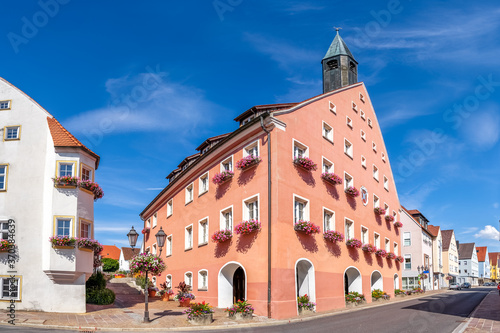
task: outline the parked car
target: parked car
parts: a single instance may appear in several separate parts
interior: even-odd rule
[[[471,284],[467,282],[466,282],[462,284],[461,287],[462,288],[471,288]]]
[[[449,287],[450,290],[456,289],[454,290],[461,290],[461,285],[457,283],[451,283]]]
[[[482,285],[484,286],[491,286],[492,284],[488,282],[487,282]]]

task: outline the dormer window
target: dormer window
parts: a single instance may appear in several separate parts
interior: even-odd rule
[[[336,59],[332,60],[331,60],[327,62],[327,67],[328,65],[329,70],[337,69],[338,67],[338,60]]]
[[[202,150],[202,154],[205,154],[209,149],[209,147],[207,147]]]

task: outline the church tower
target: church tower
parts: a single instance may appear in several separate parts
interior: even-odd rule
[[[322,61],[323,77],[323,94],[358,82],[357,75],[357,68],[358,64],[344,41],[340,36],[339,32],[339,28],[337,28],[337,33],[325,56]]]

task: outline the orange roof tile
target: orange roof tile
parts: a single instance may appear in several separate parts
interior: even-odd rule
[[[117,260],[119,260],[121,250],[117,247],[114,245],[103,245],[103,249],[100,254],[102,257],[103,258],[109,258]]]
[[[95,169],[97,169],[99,163],[100,157],[85,146],[68,131],[54,118],[47,117],[48,124],[55,147],[76,147],[80,148],[92,156],[96,158]]]
[[[484,262],[485,260],[487,249],[487,247],[486,246],[482,246],[480,247],[476,247],[478,260],[480,262]]]
[[[439,233],[440,228],[439,226],[435,226],[428,224],[428,230],[432,235],[433,237],[437,237],[437,236]]]

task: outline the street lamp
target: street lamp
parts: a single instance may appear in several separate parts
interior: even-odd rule
[[[161,256],[162,249],[165,243],[166,237],[167,237],[166,233],[162,230],[162,227],[160,227],[160,230],[156,233],[155,238],[156,236],[158,246],[160,249],[160,253],[159,255]]]
[[[128,234],[127,233],[128,240],[129,238],[129,243],[132,249],[133,252],[136,245],[137,240],[139,235],[136,231],[133,226],[132,227]]]

